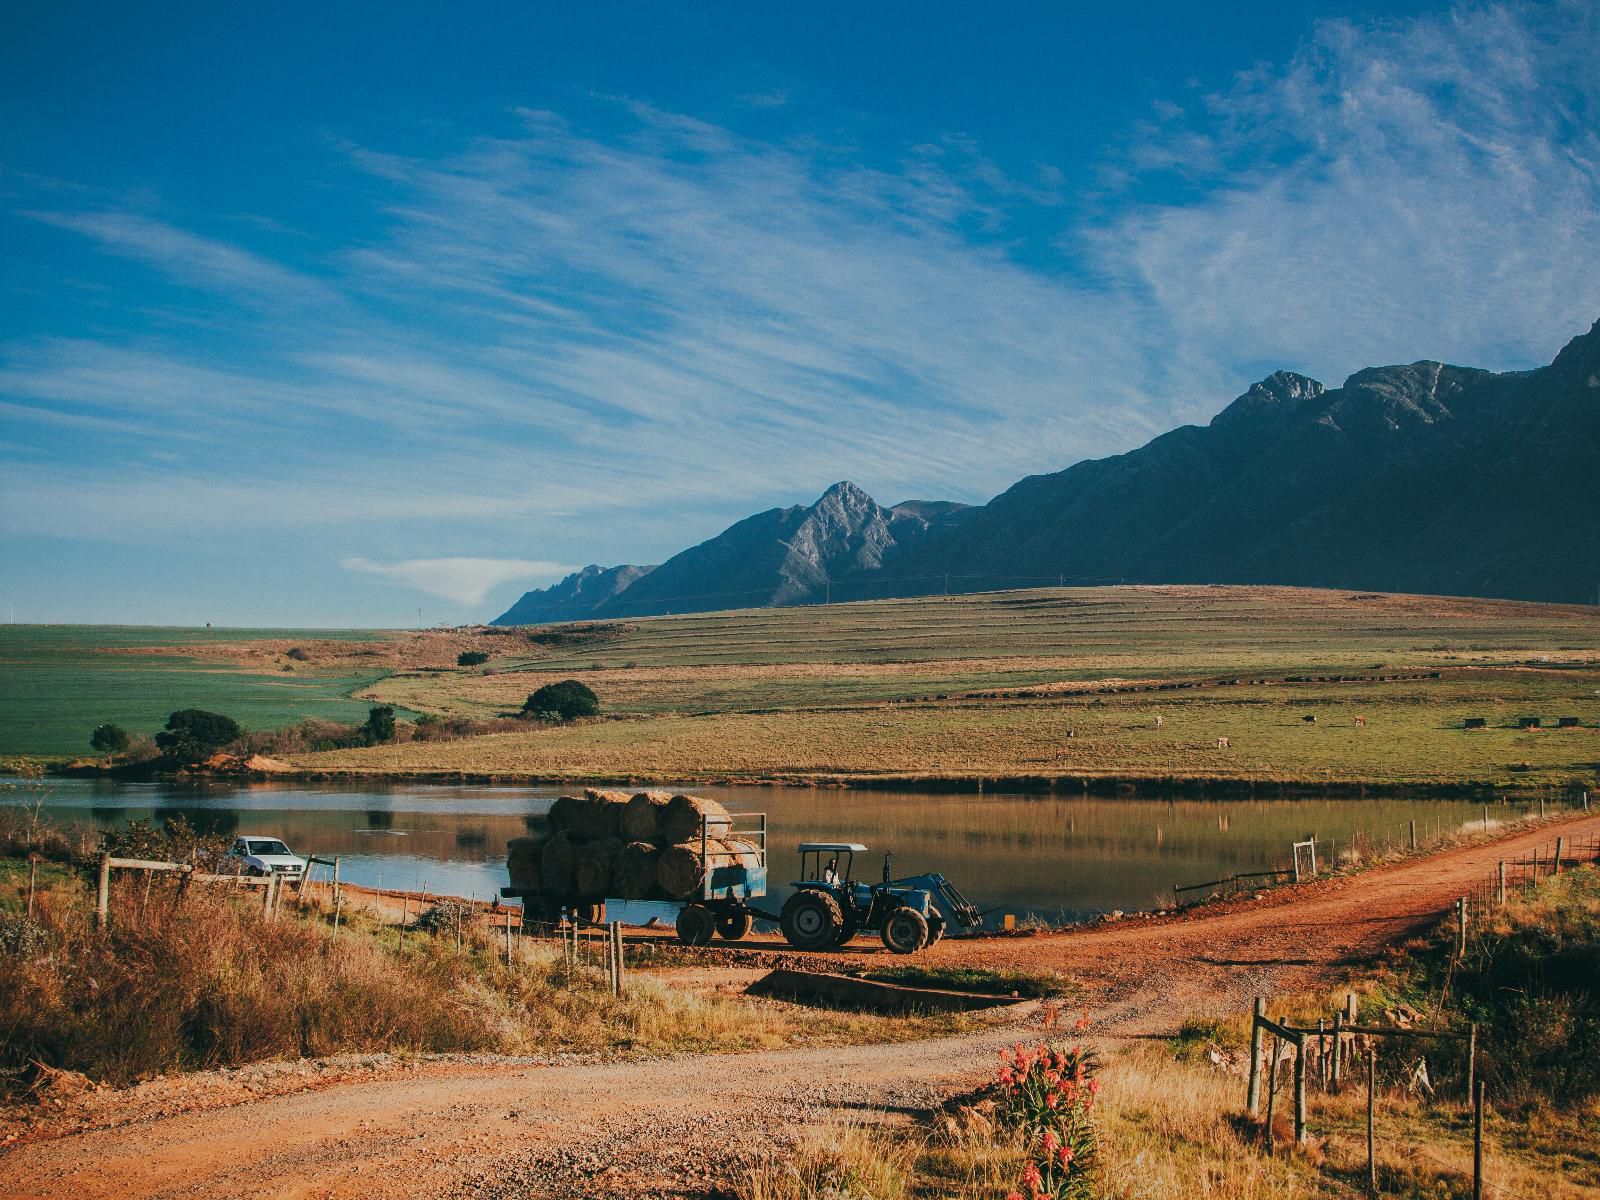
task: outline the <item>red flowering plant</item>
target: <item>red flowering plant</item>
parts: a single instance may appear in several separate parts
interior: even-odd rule
[[[1007,1200],[1084,1200],[1092,1195],[1091,1167],[1095,1150],[1094,1105],[1099,1088],[1096,1055],[1080,1046],[1066,1047],[1044,1044],[1030,1047],[1020,1044],[1001,1053],[1002,1062],[997,1081],[999,1092],[997,1116],[1023,1129],[1029,1140],[1029,1158],[1018,1190],[1011,1193]]]

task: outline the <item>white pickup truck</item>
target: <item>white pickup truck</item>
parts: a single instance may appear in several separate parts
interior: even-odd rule
[[[240,861],[242,872],[255,875],[276,875],[297,878],[303,875],[307,865],[306,860],[292,853],[281,840],[264,836],[242,835],[237,837],[230,853]]]

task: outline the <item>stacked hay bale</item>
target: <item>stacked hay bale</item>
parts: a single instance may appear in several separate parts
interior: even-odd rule
[[[661,792],[629,793],[588,789],[583,796],[562,796],[552,804],[548,817],[549,834],[512,840],[509,844],[507,865],[512,887],[558,900],[615,897],[633,900],[683,900],[699,893],[705,872],[728,865],[759,866],[759,848],[752,842],[731,837],[732,817],[719,802],[707,798]]]

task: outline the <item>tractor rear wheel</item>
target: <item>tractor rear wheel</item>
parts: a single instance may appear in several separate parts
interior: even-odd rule
[[[922,948],[929,938],[928,922],[920,912],[908,906],[903,906],[892,911],[884,921],[881,936],[885,947],[898,954],[910,954]]]
[[[854,911],[844,911],[841,927],[835,941],[835,945],[843,947],[855,938],[860,931],[860,919]]]
[[[753,916],[746,908],[716,913],[716,935],[724,940],[737,941],[749,934],[753,925]]]
[[[691,904],[683,907],[679,912],[676,923],[676,932],[680,941],[689,946],[704,946],[710,943],[716,928],[716,919],[712,912],[703,905]]]
[[[835,945],[844,920],[839,904],[831,894],[809,889],[798,892],[784,905],[780,917],[781,929],[787,941],[798,950],[824,950]]]

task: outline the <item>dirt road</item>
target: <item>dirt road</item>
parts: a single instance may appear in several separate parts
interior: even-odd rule
[[[993,1068],[995,1049],[1019,1036],[1016,1026],[921,1043],[680,1058],[609,1065],[456,1065],[100,1127],[20,1146],[0,1160],[0,1194],[23,1197],[181,1197],[238,1194],[282,1197],[633,1196],[702,1194],[716,1180],[737,1172],[742,1155],[782,1128],[843,1109],[919,1109]],[[1092,986],[1097,1031],[1114,1035],[1171,1029],[1184,1015],[1245,1009],[1252,994],[1334,981],[1342,965],[1365,957],[1435,917],[1462,891],[1487,879],[1497,862],[1548,845],[1558,831],[1575,841],[1600,835],[1600,817],[1586,817],[1421,859],[1176,919],[1120,922],[1062,935],[943,943],[927,954],[930,961],[1001,967],[1053,967]]]

